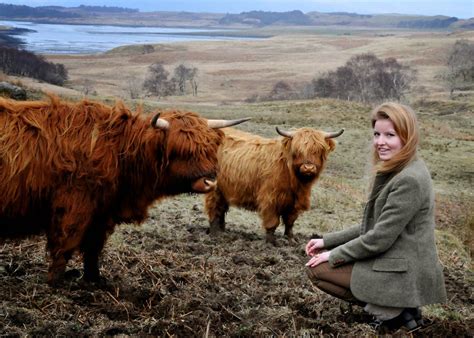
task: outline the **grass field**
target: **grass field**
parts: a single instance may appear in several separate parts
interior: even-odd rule
[[[370,177],[369,152],[371,133],[368,118],[372,105],[328,99],[244,103],[253,93],[266,94],[279,79],[297,84],[309,81],[317,74],[343,65],[351,55],[372,52],[382,58],[392,56],[418,70],[418,81],[405,101],[418,111],[422,137],[420,152],[432,174],[436,195],[436,235],[440,258],[445,269],[448,303],[423,308],[428,325],[414,332],[398,332],[402,336],[472,336],[474,324],[472,255],[474,247],[474,199],[472,190],[474,171],[474,95],[468,92],[451,100],[439,76],[443,71],[447,50],[459,38],[474,40],[474,32],[441,33],[396,31],[389,34],[363,31],[353,35],[304,33],[293,33],[262,40],[223,42],[199,42],[157,45],[154,53],[141,54],[138,46],[118,49],[102,55],[78,56],[48,56],[48,60],[65,64],[71,77],[66,89],[39,84],[27,79],[19,79],[25,85],[78,99],[85,83],[95,89],[92,98],[109,102],[121,97],[131,105],[142,104],[146,111],[170,107],[195,111],[209,118],[253,117],[252,121],[239,125],[240,129],[268,137],[277,137],[275,126],[294,128],[307,126],[328,131],[346,129],[329,159],[326,170],[312,191],[312,208],[298,219],[295,225],[297,244],[288,243],[282,236],[282,229],[277,230],[278,246],[265,244],[259,218],[253,213],[232,208],[228,214],[227,233],[215,239],[208,236],[202,196],[188,195],[166,200],[150,209],[150,217],[142,227],[124,225],[111,237],[104,252],[102,272],[109,281],[107,288],[95,289],[74,280],[56,290],[45,285],[46,263],[43,237],[20,241],[4,241],[0,247],[0,302],[0,335],[119,335],[200,336],[303,336],[374,335],[361,308],[352,309],[313,287],[304,273],[304,243],[315,234],[339,229],[360,222]],[[181,63],[198,67],[199,95],[161,98],[143,96],[137,101],[128,100],[126,83],[133,77],[143,79],[150,64],[161,60],[170,69]],[[78,258],[71,267],[81,268]]]

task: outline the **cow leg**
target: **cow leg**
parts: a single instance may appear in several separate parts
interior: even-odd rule
[[[285,228],[284,235],[290,240],[294,239],[293,229],[294,223],[298,217],[300,215],[295,211],[292,212],[283,214],[282,217],[284,225],[285,223]]]
[[[58,232],[55,232],[52,236],[48,235],[48,246],[51,258],[51,262],[48,271],[48,283],[51,285],[55,285],[64,275],[67,263],[76,249],[78,248],[82,238],[83,231],[78,223],[62,223],[58,226],[63,230],[63,234],[58,236]]]
[[[81,252],[83,253],[84,271],[84,280],[88,282],[100,282],[104,280],[101,279],[99,267],[99,258],[102,250],[105,244],[107,237],[107,231],[103,222],[95,222],[87,231],[81,244]]]
[[[266,232],[266,242],[271,244],[276,245],[276,241],[275,232],[280,222],[279,217],[279,215],[275,213],[263,213],[261,216],[263,221],[262,225]]]
[[[51,262],[49,266],[48,277],[48,284],[55,285],[64,275],[67,263],[73,253],[79,246],[86,229],[90,223],[92,210],[92,203],[90,199],[86,198],[84,194],[73,192],[69,189],[60,189],[53,201],[53,215],[51,225],[47,233],[48,241],[47,245],[51,256]]]
[[[210,227],[210,234],[215,235],[225,230],[225,215],[229,208],[227,201],[221,191],[217,188],[216,190],[206,194],[205,199],[205,207],[208,215]]]

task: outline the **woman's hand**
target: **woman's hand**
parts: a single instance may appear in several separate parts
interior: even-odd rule
[[[318,238],[316,239],[311,239],[307,244],[305,250],[307,255],[312,257],[317,254],[321,252],[324,248],[324,242],[322,238]]]
[[[312,257],[306,264],[306,266],[311,267],[315,267],[320,264],[328,261],[329,260],[330,252],[332,251],[325,251],[318,254],[312,256]]]

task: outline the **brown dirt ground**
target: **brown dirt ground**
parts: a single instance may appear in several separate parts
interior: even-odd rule
[[[207,222],[202,210],[201,196],[189,196],[181,200],[175,199],[166,201],[152,209],[149,220],[141,227],[126,225],[120,227],[109,240],[103,256],[102,274],[109,280],[107,286],[99,287],[71,278],[57,288],[50,288],[45,282],[47,267],[44,250],[45,242],[43,236],[19,241],[14,240],[4,241],[0,249],[0,335],[12,336],[139,335],[188,337],[193,336],[347,336],[374,335],[369,323],[371,319],[361,308],[350,306],[319,291],[312,286],[305,273],[304,264],[306,260],[303,248],[310,236],[296,230],[297,244],[291,244],[281,237],[276,247],[265,243],[257,225],[251,228],[230,221],[226,233],[214,239],[207,234]],[[413,332],[397,331],[395,336],[473,336],[473,323],[453,314],[452,318],[442,319],[426,316],[426,326]],[[473,288],[467,275],[460,269],[446,268],[445,273],[449,302],[442,307],[446,311],[473,308]],[[80,260],[76,259],[69,267],[81,269]]]

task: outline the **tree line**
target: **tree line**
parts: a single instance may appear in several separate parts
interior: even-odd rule
[[[24,5],[0,4],[0,17],[9,18],[42,18],[46,17],[69,18],[77,18],[81,16],[79,14],[66,12],[51,8],[39,7],[37,8]]]
[[[46,61],[44,57],[25,50],[3,46],[0,46],[0,69],[4,74],[30,77],[34,78],[57,85],[63,85],[68,77],[67,69],[61,64],[57,64]]]

